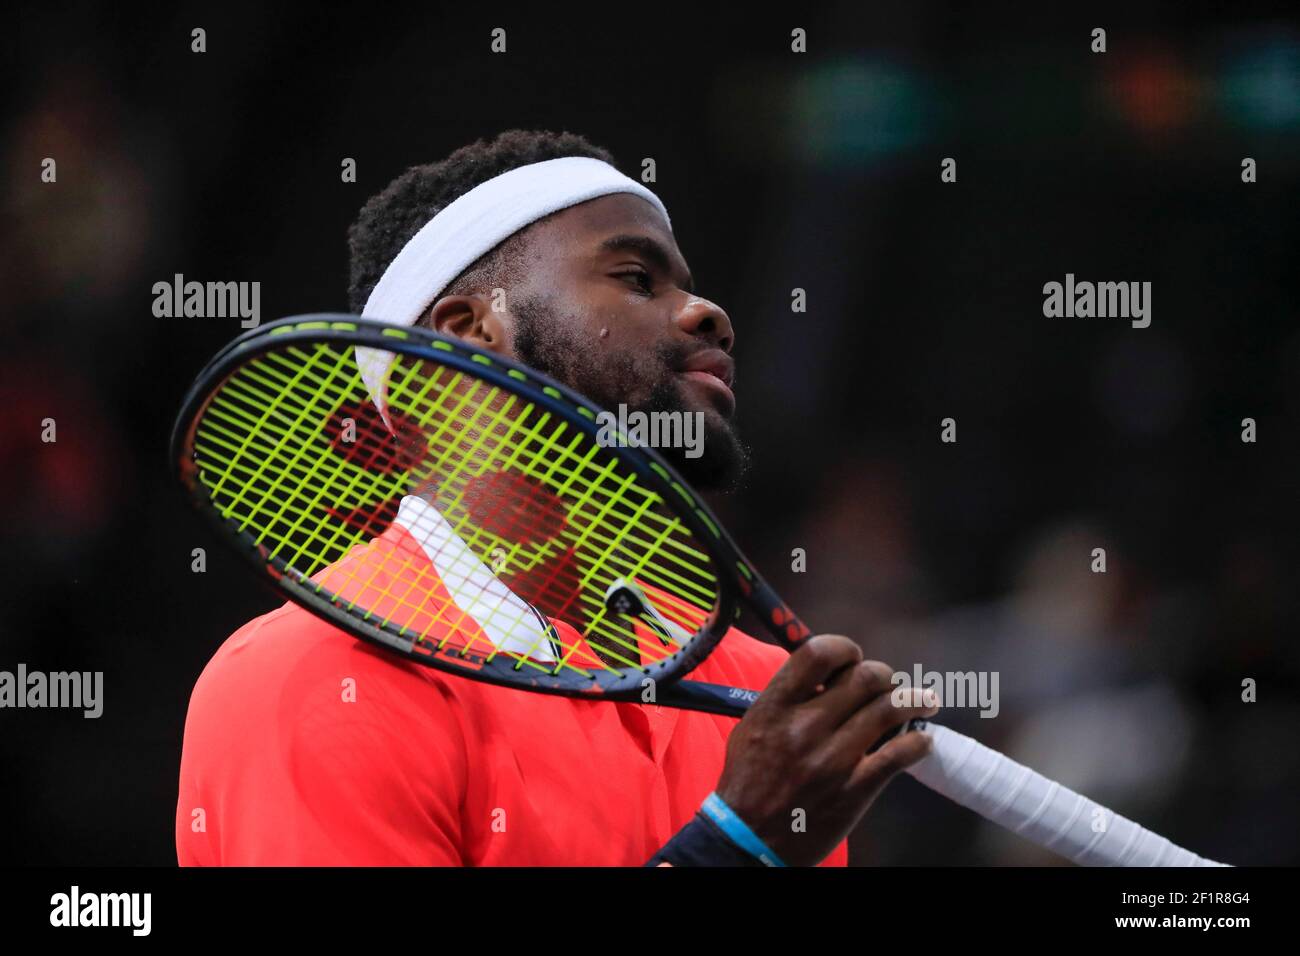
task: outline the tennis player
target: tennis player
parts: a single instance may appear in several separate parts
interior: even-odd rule
[[[891,777],[929,752],[929,738],[913,730],[871,747],[906,721],[936,713],[933,698],[894,705],[889,666],[864,660],[857,644],[842,635],[815,637],[792,655],[733,630],[691,676],[694,680],[766,689],[742,721],[648,704],[596,702],[530,693],[444,676],[347,636],[289,602],[239,629],[217,651],[194,688],[185,728],[176,823],[177,858],[184,865],[844,865],[847,836]],[[699,458],[661,448],[695,487],[727,491],[744,471],[746,452],[733,426],[733,327],[724,309],[697,294],[662,202],[641,184],[617,172],[610,154],[577,135],[512,131],[461,149],[442,162],[411,168],[368,202],[350,231],[352,312],[396,324],[419,324],[530,365],[611,409],[703,414],[704,440]],[[436,591],[439,568],[424,536],[432,505],[408,495],[388,529],[369,546],[429,554],[427,577]],[[385,417],[385,353],[358,357],[363,378]]]

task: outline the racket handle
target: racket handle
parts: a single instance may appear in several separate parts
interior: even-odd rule
[[[917,781],[953,801],[1018,834],[1083,866],[1210,867],[1226,866],[1193,853],[962,734],[928,722],[916,721],[912,726],[929,734],[935,743],[931,754],[907,770]]]

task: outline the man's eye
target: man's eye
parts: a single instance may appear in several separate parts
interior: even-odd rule
[[[639,288],[644,292],[648,294],[652,291],[652,278],[649,273],[643,270],[633,270],[616,274],[617,277],[626,279],[631,278]]]

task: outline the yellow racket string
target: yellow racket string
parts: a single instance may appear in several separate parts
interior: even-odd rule
[[[680,650],[677,636],[649,635],[606,608],[605,593],[617,581],[634,581],[648,590],[660,614],[693,635],[716,604],[717,580],[707,554],[656,491],[588,433],[524,396],[449,366],[401,355],[390,376],[387,407],[394,435],[381,422],[360,379],[352,346],[327,341],[274,348],[236,370],[215,392],[195,428],[195,462],[217,512],[308,587],[333,595],[346,612],[413,637],[420,645],[487,662],[506,654],[518,667],[551,673],[644,668]],[[432,560],[388,527],[408,494],[428,504],[411,535],[433,533],[440,543]],[[560,627],[544,628],[534,608]],[[461,583],[454,592],[442,577]]]

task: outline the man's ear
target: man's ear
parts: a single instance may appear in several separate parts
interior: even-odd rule
[[[431,319],[427,324],[441,334],[457,337],[470,344],[488,351],[503,353],[508,349],[507,327],[504,314],[493,310],[489,301],[479,294],[445,296],[437,301],[430,310]]]

